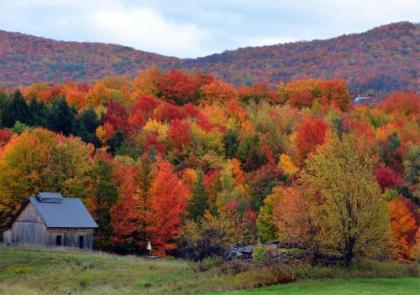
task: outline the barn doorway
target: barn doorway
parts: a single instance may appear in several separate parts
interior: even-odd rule
[[[56,246],[61,246],[62,244],[62,236],[61,235],[57,235],[56,238]]]
[[[84,236],[80,235],[82,236],[79,236],[79,248],[82,249],[84,248]]]

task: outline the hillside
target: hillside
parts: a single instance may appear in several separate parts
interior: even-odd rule
[[[6,249],[0,247],[0,295],[29,294],[33,295],[54,294],[158,294],[206,294],[228,290],[242,289],[250,286],[250,281],[254,280],[254,285],[264,285],[270,277],[270,272],[258,272],[254,270],[238,273],[223,273],[216,268],[205,271],[197,271],[196,265],[182,260],[166,259],[155,261],[148,261],[138,257],[130,256],[125,257],[92,252],[73,252],[64,250]],[[387,269],[376,274],[379,277],[395,277],[389,278],[361,279],[356,277],[369,277],[372,267],[365,271],[355,270],[353,272],[339,271],[334,275],[343,279],[304,280],[294,283],[247,291],[238,291],[229,294],[256,294],[261,291],[268,295],[280,294],[291,295],[309,291],[313,294],[349,294],[349,289],[353,293],[376,294],[377,290],[381,290],[382,294],[414,294],[420,280],[415,277],[409,277],[408,267],[402,265],[380,264]],[[317,272],[322,278],[322,269]],[[308,268],[305,275],[309,275]]]
[[[70,80],[90,81],[109,75],[125,75],[131,77],[140,70],[153,65],[165,70],[173,68],[208,72],[222,79],[236,84],[265,81],[275,84],[281,81],[311,77],[328,79],[337,78],[349,81],[352,94],[368,94],[381,96],[394,90],[407,90],[418,91],[416,60],[419,56],[417,43],[419,39],[419,25],[406,22],[402,22],[379,27],[361,34],[346,35],[326,40],[318,40],[269,46],[238,49],[195,59],[179,59],[136,50],[131,48],[115,45],[95,43],[62,42],[16,33],[0,31],[0,84],[9,86],[22,85],[43,81],[54,83]]]
[[[117,45],[97,43],[63,42],[17,33],[12,33],[0,30],[0,84],[7,85],[24,85],[36,82],[45,81],[52,83],[71,80],[82,81],[90,81],[112,75],[123,75],[132,76],[140,70],[154,65],[162,69],[169,69],[178,59],[136,50],[132,48]]]
[[[305,78],[338,79],[348,80],[352,94],[380,94],[398,89],[407,89],[418,92],[419,87],[416,83],[418,65],[414,61],[419,59],[419,49],[417,43],[420,36],[419,25],[408,23],[397,23],[379,27],[361,34],[344,35],[333,39],[291,43],[280,45],[239,49],[194,60],[185,61],[184,66],[192,69],[209,71],[221,78],[232,82],[267,81],[273,83]]]

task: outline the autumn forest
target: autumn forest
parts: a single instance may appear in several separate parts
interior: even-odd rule
[[[420,238],[418,210],[419,200],[420,142],[419,132],[420,96],[413,92],[392,92],[381,102],[372,106],[353,103],[346,81],[340,80],[301,79],[275,85],[264,83],[236,86],[199,72],[166,71],[150,68],[140,71],[133,80],[122,77],[109,77],[89,83],[69,82],[53,85],[40,83],[18,88],[4,88],[0,93],[0,228],[5,228],[28,197],[40,191],[59,191],[66,195],[82,198],[99,227],[95,234],[95,248],[112,252],[144,254],[149,240],[157,256],[175,255],[200,260],[234,243],[253,244],[278,240],[305,245],[315,259],[319,253],[338,253],[349,266],[355,258],[366,257],[407,262],[414,260],[419,251],[416,245]]]

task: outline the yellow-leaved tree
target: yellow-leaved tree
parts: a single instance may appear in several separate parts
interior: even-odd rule
[[[367,153],[359,152],[364,148],[359,146],[353,135],[344,134],[341,138],[337,134],[330,133],[327,138],[326,143],[318,149],[306,162],[301,178],[309,205],[309,209],[318,229],[316,238],[322,248],[340,251],[343,255],[347,266],[351,265],[353,257],[378,254],[382,254],[389,244],[390,236],[390,230],[386,204],[381,195],[381,191],[372,174],[372,160]]]
[[[272,194],[268,195],[264,200],[263,206],[261,206],[257,220],[258,238],[263,242],[271,241],[278,238],[278,231],[273,219],[273,207],[282,201],[282,197],[277,191],[275,187]]]
[[[279,167],[286,175],[291,176],[295,175],[299,170],[299,169],[294,163],[290,156],[287,155],[283,153],[280,155],[279,162]]]

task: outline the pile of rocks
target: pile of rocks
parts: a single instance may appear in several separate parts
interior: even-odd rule
[[[234,244],[225,250],[225,254],[224,256],[225,260],[240,259],[247,260],[251,260],[253,251],[254,251],[255,245],[250,245]]]
[[[279,241],[274,241],[268,243],[262,244],[266,261],[286,264],[300,262],[311,262],[313,259],[312,253],[310,253],[307,246],[301,243],[286,243]],[[225,250],[224,260],[231,260],[236,259],[250,261],[253,259],[253,253],[256,245],[233,244]],[[317,262],[321,264],[328,265],[336,264],[342,258],[334,255],[320,255],[317,258]]]

